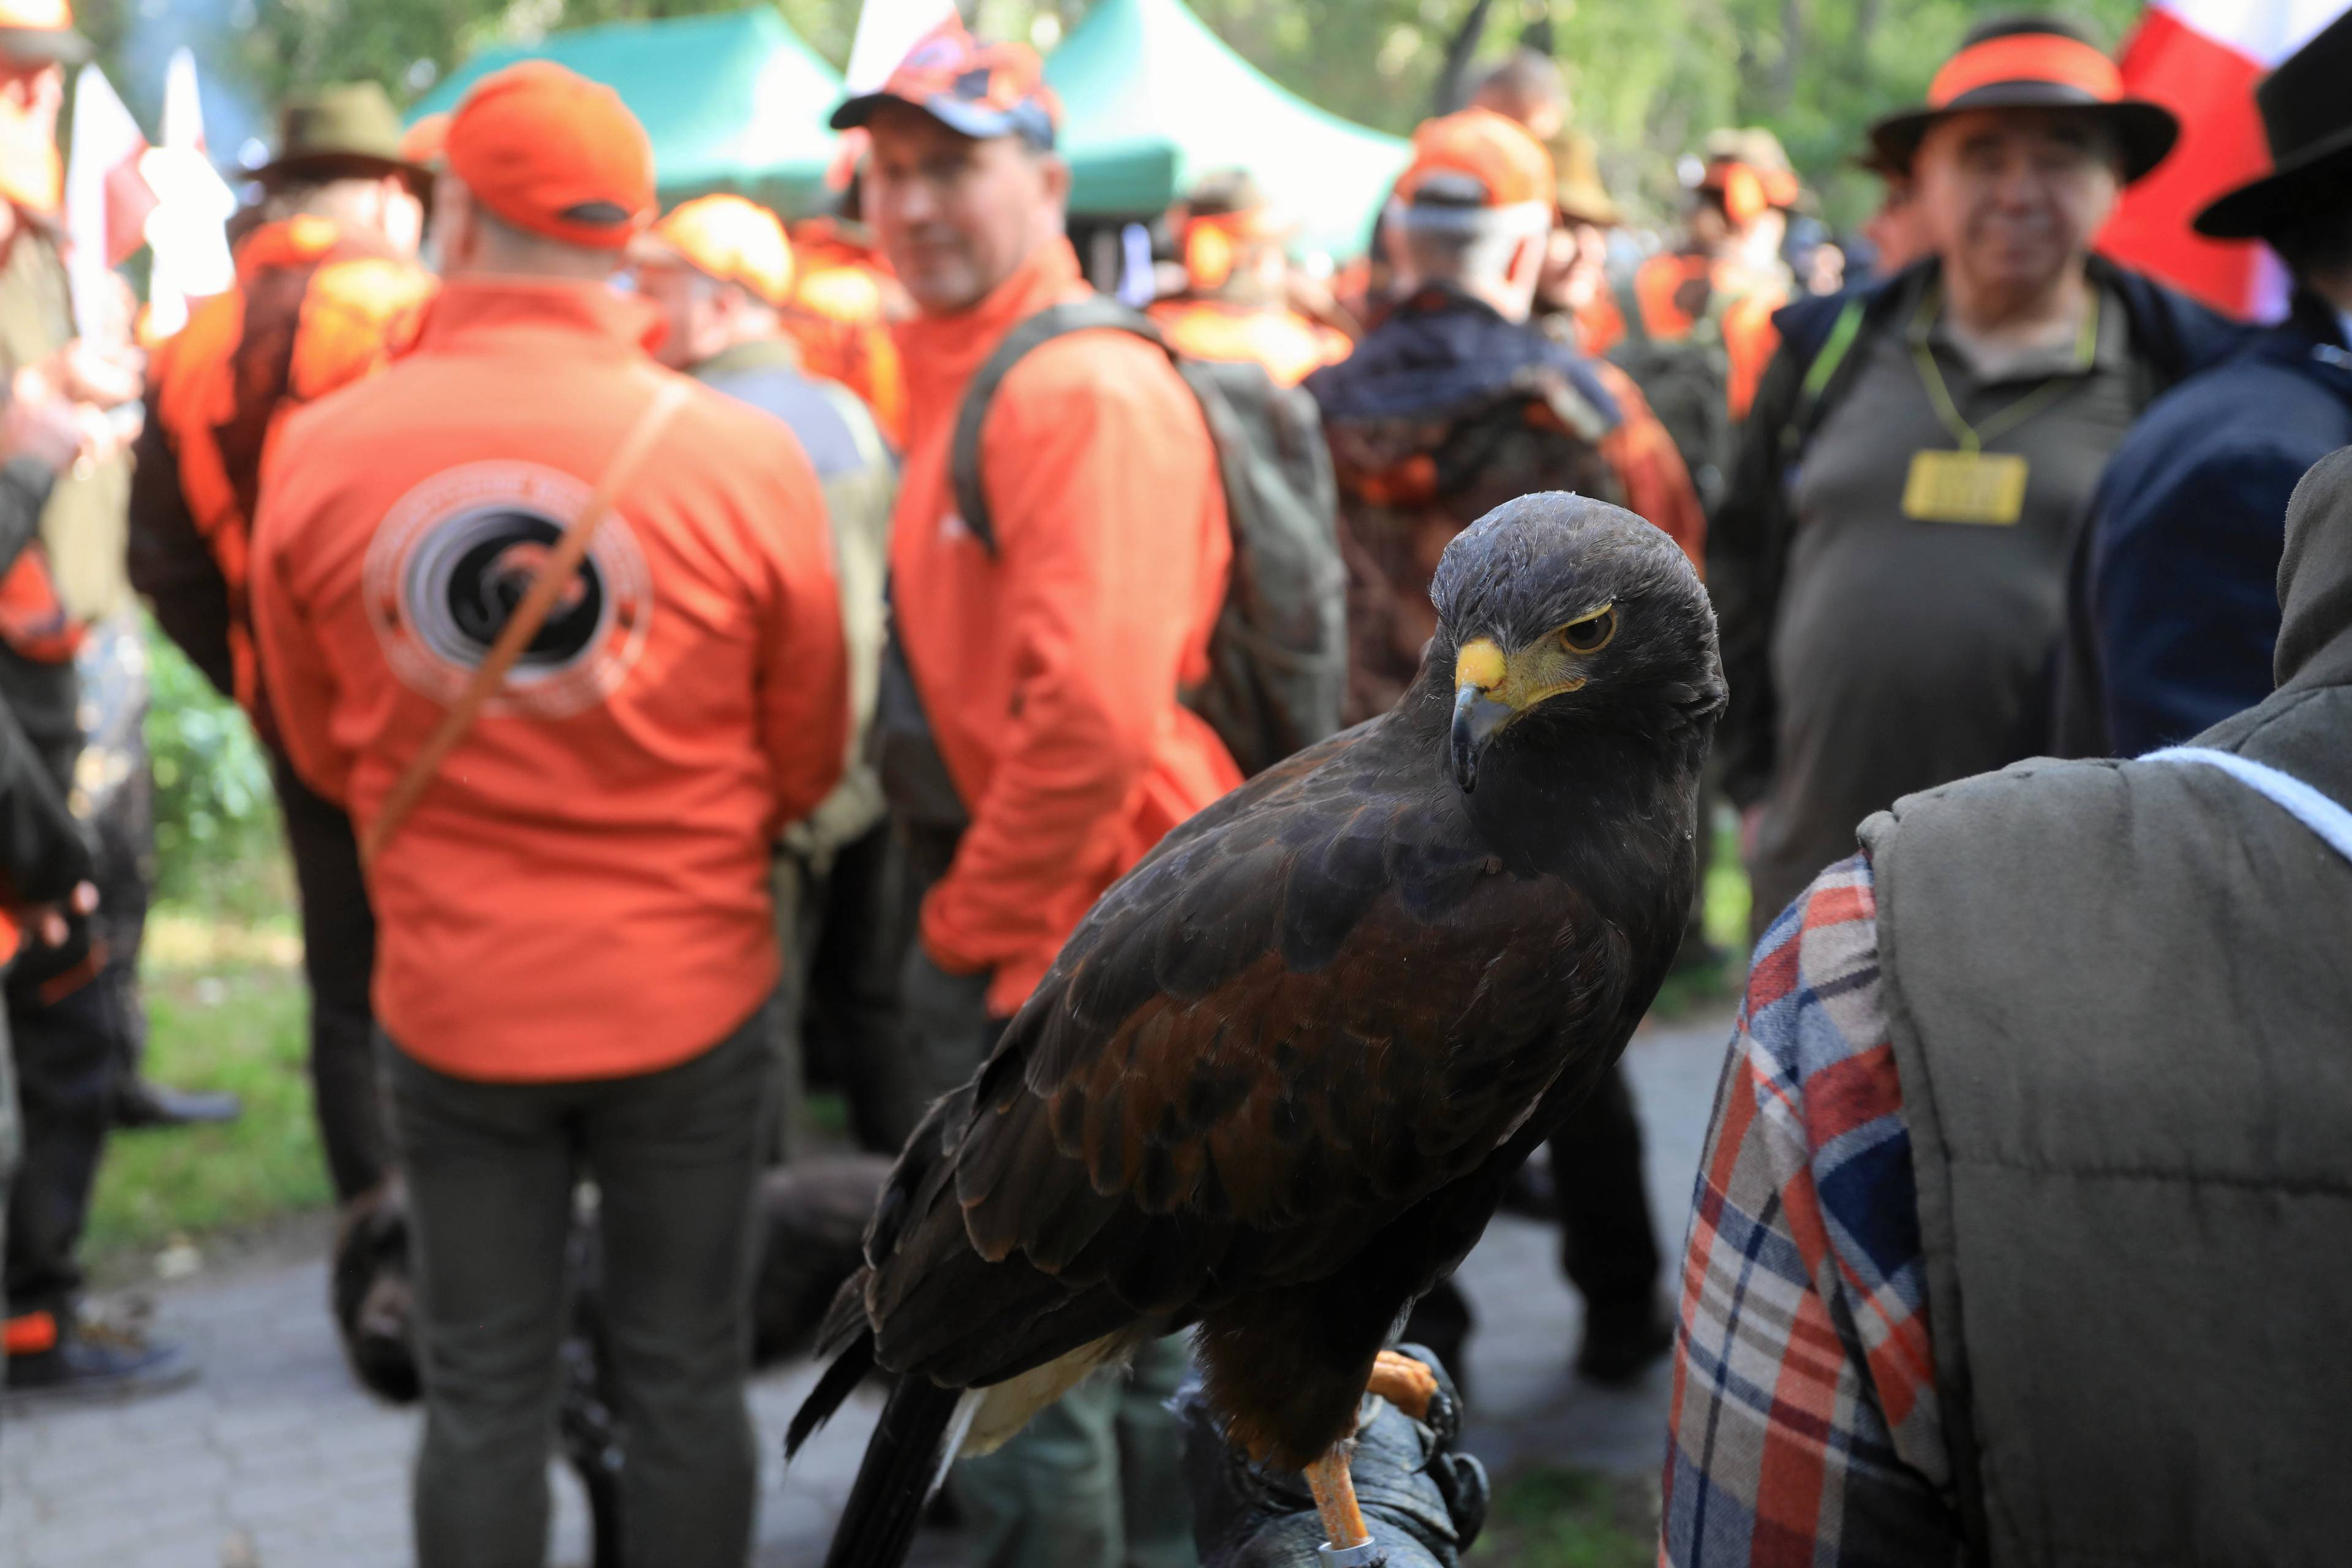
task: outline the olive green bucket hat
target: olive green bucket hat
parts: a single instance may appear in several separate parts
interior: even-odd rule
[[[403,175],[421,192],[433,178],[428,169],[401,157],[403,125],[386,92],[373,81],[331,85],[288,99],[280,112],[280,132],[275,155],[250,174],[265,187],[337,179]]]

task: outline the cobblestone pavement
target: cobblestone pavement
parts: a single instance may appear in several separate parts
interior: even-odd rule
[[[195,1384],[146,1402],[112,1407],[10,1410],[0,1427],[0,1568],[394,1568],[410,1563],[404,1499],[418,1417],[373,1402],[349,1378],[327,1318],[323,1226],[309,1257],[233,1264],[155,1290],[156,1331],[184,1344],[204,1370]],[[1498,1219],[1461,1274],[1479,1321],[1470,1364],[1479,1399],[1469,1446],[1500,1470],[1536,1459],[1633,1475],[1655,1468],[1662,1447],[1668,1373],[1662,1364],[1636,1389],[1612,1394],[1579,1383],[1568,1370],[1578,1331],[1576,1300],[1558,1275],[1550,1227],[1508,1216]],[[759,1563],[765,1568],[815,1563],[880,1405],[870,1389],[818,1436],[787,1475],[781,1462],[782,1430],[815,1373],[803,1363],[763,1375],[751,1392],[762,1454]],[[1691,1183],[1728,1026],[1723,1015],[1640,1034],[1627,1057],[1648,1134],[1648,1184],[1667,1252],[1678,1256]],[[588,1556],[585,1507],[571,1477],[556,1468],[553,1563],[570,1568]],[[918,1561],[946,1568],[959,1561],[951,1538],[926,1536]]]

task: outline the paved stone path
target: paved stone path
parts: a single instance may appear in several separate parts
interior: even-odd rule
[[[152,1401],[113,1407],[10,1411],[0,1425],[0,1568],[402,1568],[410,1562],[404,1500],[418,1416],[374,1403],[350,1380],[326,1315],[323,1226],[306,1257],[230,1265],[154,1290],[157,1331],[184,1343],[205,1370],[195,1384]],[[1578,1334],[1576,1299],[1558,1276],[1550,1226],[1507,1216],[1496,1221],[1461,1274],[1479,1321],[1470,1364],[1479,1399],[1468,1443],[1498,1471],[1536,1460],[1633,1475],[1655,1469],[1662,1448],[1668,1373],[1662,1364],[1637,1389],[1610,1394],[1577,1382],[1567,1366]],[[763,1375],[751,1391],[762,1455],[760,1568],[815,1563],[880,1405],[870,1389],[814,1441],[788,1475],[781,1464],[781,1433],[815,1372],[803,1363]],[[1722,1015],[1640,1034],[1627,1056],[1647,1131],[1650,1194],[1669,1253],[1678,1252],[1691,1184],[1728,1026]],[[556,1467],[553,1563],[570,1568],[588,1556],[585,1507],[572,1478]],[[926,1536],[918,1561],[950,1568],[960,1561],[951,1538]]]

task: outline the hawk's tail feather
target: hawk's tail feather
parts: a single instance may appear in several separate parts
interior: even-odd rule
[[[864,1332],[852,1339],[831,1363],[794,1415],[787,1429],[785,1450],[787,1461],[795,1457],[807,1439],[825,1422],[874,1368],[876,1342],[871,1332]]]
[[[977,1392],[942,1388],[919,1374],[908,1374],[896,1384],[872,1436],[825,1560],[825,1568],[902,1568],[928,1501],[943,1480],[980,1399]]]

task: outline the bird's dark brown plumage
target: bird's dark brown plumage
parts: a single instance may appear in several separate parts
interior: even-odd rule
[[[1706,596],[1675,546],[1630,512],[1552,493],[1503,506],[1453,542],[1433,588],[1442,624],[1417,682],[1392,711],[1273,768],[1183,825],[1098,900],[974,1081],[937,1106],[910,1142],[877,1210],[864,1273],[836,1316],[836,1345],[899,1376],[952,1389],[995,1384],[1110,1335],[1143,1336],[1198,1323],[1211,1397],[1235,1440],[1285,1466],[1300,1466],[1348,1434],[1372,1357],[1406,1308],[1475,1242],[1510,1172],[1613,1061],[1667,970],[1692,892],[1696,779],[1722,690]],[[1601,603],[1617,607],[1614,639],[1580,665],[1584,684],[1535,704],[1494,735],[1468,794],[1450,764],[1456,649],[1479,637],[1516,655]]]

